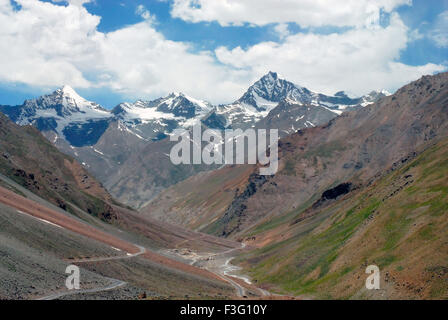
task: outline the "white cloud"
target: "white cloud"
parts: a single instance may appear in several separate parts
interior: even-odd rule
[[[165,94],[170,91],[182,91],[194,96],[210,100],[215,102],[226,101],[242,88],[247,81],[244,74],[248,72],[236,71],[217,65],[213,56],[209,52],[195,53],[190,53],[190,48],[188,44],[166,40],[163,36],[144,22],[107,34],[103,43],[101,61],[104,65],[104,72],[110,75],[110,80],[104,84],[122,92],[136,92],[158,96]]]
[[[280,23],[276,25],[275,24],[274,30],[280,39],[283,39],[290,35],[290,30],[289,32],[288,24],[286,23]]]
[[[152,19],[108,33],[98,32],[97,27],[100,21],[100,17],[90,14],[84,7],[75,5],[59,6],[34,0],[16,0],[22,7],[20,11],[15,11],[8,0],[0,0],[0,82],[22,83],[34,86],[51,87],[67,84],[79,88],[106,86],[128,95],[153,97],[173,91],[181,91],[217,102],[231,100],[237,91],[239,95],[248,79],[240,72],[218,66],[211,52],[193,53],[189,44],[167,40],[153,28]]]
[[[143,5],[138,5],[136,9],[136,14],[141,16],[144,19],[153,24],[154,22],[155,24],[156,20],[155,16],[151,15],[150,11]]]
[[[137,12],[149,18],[142,22],[108,33],[98,32],[100,17],[90,14],[81,4],[87,1],[70,1],[70,6],[61,6],[34,0],[16,0],[21,6],[21,10],[14,10],[9,0],[0,0],[0,83],[19,83],[46,88],[68,84],[76,88],[105,87],[136,97],[157,97],[173,91],[180,91],[216,103],[230,102],[238,98],[250,84],[268,70],[277,71],[292,80],[313,90],[332,93],[341,89],[362,93],[377,88],[393,89],[424,74],[428,74],[443,68],[432,64],[414,67],[396,62],[402,49],[406,47],[409,32],[397,15],[392,15],[391,24],[386,29],[376,25],[367,27],[361,26],[339,34],[323,35],[308,33],[291,35],[281,22],[275,29],[284,37],[282,43],[263,42],[248,48],[220,48],[215,51],[194,52],[190,44],[166,39],[154,26],[154,17],[143,7]],[[383,0],[389,6],[384,8],[392,11],[397,2]]]
[[[364,94],[369,89],[394,89],[421,75],[443,70],[442,66],[427,64],[423,66],[408,66],[395,61],[399,58],[400,51],[406,47],[408,41],[407,34],[407,28],[397,14],[392,14],[389,27],[366,28],[354,29],[340,34],[336,33],[327,35],[307,33],[301,33],[287,37],[283,43],[269,42],[260,43],[245,50],[239,47],[230,50],[224,47],[218,48],[216,54],[220,62],[232,67],[251,70],[255,74],[266,72],[267,68],[277,71],[287,78],[299,84],[318,91],[331,94],[339,90],[349,90],[357,94]]]
[[[399,6],[412,3],[410,0],[298,0],[214,0],[173,0],[171,15],[189,22],[216,21],[225,26],[247,23],[255,25],[265,25],[271,23],[295,22],[303,27],[331,25],[336,26],[361,26],[379,21],[381,10],[389,13]]]
[[[33,0],[20,0],[16,1],[23,8],[15,12],[9,0],[0,0],[0,80],[8,82],[20,82],[28,84],[44,86],[71,82],[74,86],[87,87],[90,83],[83,74],[89,70],[88,62],[95,58],[95,53],[98,47],[98,34],[96,27],[100,21],[99,17],[88,14],[85,8],[71,5],[66,7]]]
[[[415,29],[409,32],[409,40],[412,41],[416,41],[424,38],[425,37],[424,34],[421,33],[419,29]]]
[[[434,41],[437,46],[443,48],[447,48],[448,46],[448,10],[439,14],[436,20],[433,30],[430,32],[429,37]]]

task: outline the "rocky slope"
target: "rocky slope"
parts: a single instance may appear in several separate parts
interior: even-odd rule
[[[318,126],[328,122],[336,116],[334,112],[323,106],[312,106],[305,104],[298,104],[297,102],[286,99],[281,101],[278,106],[268,113],[268,115],[256,123],[255,128],[264,129],[278,129],[280,138],[295,132],[300,129]]]
[[[33,299],[60,293],[67,293],[65,286],[65,268],[74,260],[81,269],[81,289],[94,291],[81,298],[88,299],[136,299],[140,296],[149,296],[159,298],[227,298],[234,295],[234,288],[212,273],[164,256],[156,252],[181,246],[185,250],[225,251],[231,248],[239,248],[239,244],[196,233],[141,217],[135,212],[119,206],[99,183],[74,159],[60,152],[34,126],[17,126],[0,112],[0,226],[0,299]],[[104,290],[115,283],[121,284],[118,289]]]
[[[158,246],[171,249],[178,244],[187,250],[191,248],[202,248],[206,250],[227,250],[235,244],[208,237],[146,220],[118,208],[121,218],[125,219],[124,229],[119,229],[114,225],[108,224],[80,210],[78,212],[80,219],[53,205],[0,174],[0,181],[8,186],[9,191],[0,186],[0,222],[2,226],[0,234],[0,250],[2,258],[0,262],[0,298],[5,299],[33,299],[45,297],[57,298],[67,294],[73,299],[139,299],[146,296],[162,299],[167,297],[176,298],[198,297],[209,298],[224,298],[234,295],[233,288],[219,281],[214,274],[166,257],[157,253]],[[81,290],[73,292],[65,288],[66,266],[75,262],[81,269]]]
[[[203,172],[189,178],[166,189],[146,206],[140,210],[144,215],[157,219],[161,221],[183,226],[195,230],[206,230],[206,227],[222,217],[228,207],[236,195],[240,192],[239,190],[245,188],[249,176],[254,169],[249,166],[228,166],[212,172]]]
[[[145,145],[147,141],[138,136],[119,120],[117,121],[111,121],[106,130],[99,140],[93,146],[75,147],[71,146],[65,139],[58,139],[54,144],[59,150],[79,160],[85,169],[94,174],[99,181],[106,183],[111,176],[115,175],[123,163],[132,155],[139,152]],[[44,134],[50,141],[54,141],[52,137],[53,132],[44,132]]]
[[[268,290],[323,299],[448,299],[448,267],[447,263],[448,217],[448,138],[437,141],[433,141],[423,149],[418,149],[416,157],[405,159],[396,164],[369,185],[337,193],[333,189],[307,208],[295,210],[287,217],[267,221],[251,231],[247,239],[251,244],[260,247],[248,255],[242,256],[237,261],[245,266],[258,284],[263,283]],[[367,290],[365,286],[367,265],[377,265],[380,270],[380,290]]]
[[[105,181],[105,185],[112,195],[122,202],[138,208],[146,204],[163,190],[170,186],[187,178],[195,175],[200,172],[212,170],[218,168],[218,165],[213,165],[199,164],[195,165],[183,164],[176,165],[172,163],[169,156],[171,149],[177,142],[170,142],[168,138],[150,144],[146,144],[136,152],[130,154],[128,158],[123,165],[119,166]]]
[[[7,117],[0,113],[0,173],[10,178],[16,182],[67,211],[74,212],[73,205],[78,207],[93,215],[107,220],[114,218],[114,211],[109,202],[113,201],[110,195],[96,179],[92,176],[74,159],[60,152],[32,126],[21,127],[10,121]]]

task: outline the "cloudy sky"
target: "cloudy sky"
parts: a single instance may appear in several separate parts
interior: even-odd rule
[[[80,94],[109,108],[123,101],[155,98],[177,91],[216,103],[233,102],[257,79],[270,70],[278,72],[282,77],[315,91],[331,94],[343,89],[352,95],[361,95],[376,89],[386,89],[392,92],[406,83],[423,75],[448,70],[448,0],[105,0],[0,0],[0,104],[20,104],[27,98],[50,92],[65,84],[72,85]]]

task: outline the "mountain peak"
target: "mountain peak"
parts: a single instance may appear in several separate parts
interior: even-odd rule
[[[165,98],[175,101],[179,103],[179,101],[178,100],[182,99],[183,101],[187,101],[190,103],[195,104],[202,109],[208,110],[211,108],[211,104],[206,101],[197,99],[185,94],[181,92],[173,92]],[[172,101],[168,102],[171,103]],[[179,98],[181,99],[177,99],[178,98]]]
[[[88,115],[96,118],[101,117],[107,117],[111,114],[96,103],[89,101],[82,97],[69,85],[64,85],[50,94],[44,95],[34,99],[25,100],[24,105],[31,109],[40,110],[45,109],[47,110],[54,109],[59,117],[70,117],[77,113],[81,113],[85,115],[88,112],[93,111],[96,113]]]
[[[251,86],[246,92],[237,102],[254,107],[257,111],[267,113],[282,100],[288,97],[294,100],[298,99],[302,96],[309,100],[306,96],[310,95],[306,89],[299,87],[292,83],[280,77],[278,73],[270,71],[262,77]]]
[[[347,98],[348,98],[348,96],[345,91],[339,91],[335,93],[334,96],[338,97]]]
[[[168,96],[169,97],[180,97],[178,96],[182,97],[185,97],[185,94],[181,93],[183,92],[173,91],[175,92],[171,92]]]
[[[79,103],[83,103],[87,102],[87,100],[79,95],[71,86],[67,85],[63,85],[61,88],[57,89],[54,93],[57,94],[61,95],[61,96],[77,102]]]
[[[63,91],[68,93],[71,92],[75,92],[75,90],[70,86],[66,84],[62,86],[61,89]]]
[[[278,77],[278,73],[277,72],[269,71],[267,74],[262,77],[263,78],[270,78],[274,80],[276,80],[280,77]]]
[[[265,75],[261,77],[258,81],[278,81],[276,80],[283,81],[288,81],[282,75],[277,72],[273,71],[268,71]]]

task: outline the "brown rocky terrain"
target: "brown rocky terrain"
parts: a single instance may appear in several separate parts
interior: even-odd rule
[[[189,178],[184,182],[179,183],[169,188],[153,201],[143,210],[144,216],[148,216],[158,220],[185,226],[191,229],[198,230],[202,230],[208,225],[222,216],[236,194],[238,194],[240,188],[244,189],[249,175],[253,169],[247,166],[229,166],[216,171],[198,174]]]
[[[249,176],[245,187],[239,189],[235,197],[221,206],[227,205],[226,211],[221,217],[205,228],[217,235],[237,237],[244,234],[261,222],[289,213],[297,212],[299,208],[306,208],[318,199],[324,191],[343,183],[350,183],[355,186],[368,185],[377,174],[406,159],[413,157],[417,148],[437,139],[445,137],[448,132],[448,92],[447,87],[448,73],[441,73],[433,76],[426,76],[399,89],[394,95],[382,98],[379,102],[351,112],[344,113],[322,126],[301,130],[280,140],[279,144],[280,168],[275,176],[257,177],[257,168],[253,167],[253,174]],[[211,208],[200,206],[204,203],[197,200],[198,196],[192,193],[169,195],[173,200],[170,205],[163,194],[154,202],[164,201],[165,215],[189,216],[178,223],[189,226],[195,215]],[[216,196],[226,190],[219,185],[213,186],[203,177],[202,182],[210,187],[202,196],[212,195]],[[193,185],[188,179],[169,191],[193,189]],[[173,203],[195,203],[200,205],[173,206]],[[220,173],[208,173],[211,182]],[[141,211],[151,215],[150,207]],[[222,174],[229,175],[228,171],[221,170]],[[173,222],[174,218],[164,217]],[[171,207],[176,207],[176,211],[171,211]]]
[[[55,204],[64,210],[74,212],[74,205],[93,215],[105,219],[113,220],[115,215],[112,207],[107,203],[113,201],[109,194],[97,180],[72,158],[63,154],[50,143],[38,130],[31,126],[21,127],[13,123],[4,115],[0,113],[0,173],[6,176],[35,193]]]
[[[171,258],[159,253],[162,248],[167,249],[181,248],[191,250],[206,250],[213,253],[239,247],[239,243],[186,230],[143,217],[132,210],[120,206],[90,174],[75,160],[61,153],[32,126],[19,127],[0,114],[1,153],[0,166],[0,222],[1,226],[0,299],[31,299],[35,298],[56,299],[66,297],[65,280],[65,266],[74,263],[82,267],[83,287],[78,295],[92,299],[99,297],[136,299],[143,291],[156,298],[190,298],[225,298],[234,297],[235,291],[231,285],[212,272],[192,266],[184,261]],[[143,278],[132,276],[137,273],[145,273]]]
[[[225,198],[219,206],[226,207],[223,215],[201,229],[217,235],[238,239],[257,248],[239,257],[234,261],[243,267],[257,285],[272,292],[308,298],[341,299],[446,299],[448,290],[447,240],[448,194],[447,184],[448,134],[448,72],[431,76],[426,76],[405,86],[392,95],[362,109],[343,114],[323,126],[301,130],[280,140],[280,170],[273,176],[258,176],[256,166],[244,174],[245,183],[240,183],[233,199]],[[165,210],[163,219],[168,220],[174,207],[181,218],[179,223],[190,227],[196,213],[207,211],[206,202],[197,200],[213,194],[215,198],[225,192],[221,184],[214,185],[210,182],[218,178],[220,171],[227,177],[234,168],[226,168],[213,173],[214,179],[209,172],[200,179],[205,186],[200,196],[193,192],[180,193],[193,188],[191,179],[169,189],[169,193],[158,198],[155,203],[162,203]],[[365,289],[366,267],[373,264],[379,266],[381,273],[380,291]],[[149,208],[142,212],[152,215]]]
[[[56,134],[52,131],[44,131],[43,134],[48,140],[52,141],[57,148],[64,153],[69,155],[76,159],[82,159],[83,165],[89,172],[94,173],[96,179],[103,182],[116,173],[118,169],[129,157],[140,149],[147,142],[127,131],[125,126],[117,121],[113,121],[109,125],[98,141],[93,146],[71,147],[67,140],[56,138]]]
[[[135,208],[140,208],[151,200],[163,190],[171,185],[183,180],[200,172],[216,168],[216,166],[202,165],[185,165],[187,164],[174,165],[170,160],[169,155],[172,147],[177,142],[172,142],[167,138],[163,140],[147,143],[136,152],[130,154],[125,163],[121,166],[106,180],[105,185],[112,195],[117,199],[124,203],[131,204]]]
[[[255,127],[262,129],[279,129],[279,137],[284,137],[300,129],[309,128],[326,123],[337,116],[334,112],[322,106],[314,106],[299,104],[293,101],[283,100],[267,116],[256,123]]]
[[[0,265],[0,297],[4,294],[3,298],[31,298],[33,293],[38,297],[50,293],[51,287],[57,293],[53,296],[58,297],[58,292],[64,293],[64,260],[66,265],[75,263],[90,271],[89,276],[92,282],[83,282],[83,289],[105,286],[111,275],[127,281],[134,285],[133,290],[140,288],[141,292],[147,290],[157,296],[169,293],[178,297],[182,297],[187,293],[192,296],[197,295],[202,287],[205,292],[204,296],[210,295],[233,296],[232,290],[226,285],[222,278],[204,269],[198,268],[160,254],[154,251],[135,244],[123,239],[126,235],[121,231],[120,237],[70,216],[4,188],[0,187],[0,210],[1,214],[18,216],[27,219],[26,225],[35,218],[38,224],[43,224],[62,233],[61,239],[65,239],[68,233],[81,237],[84,246],[74,245],[78,250],[68,250],[49,236],[42,236],[40,229],[32,230],[26,236],[12,225],[2,230],[0,237],[6,236],[9,240],[1,245],[6,259]],[[176,228],[172,228],[171,235],[165,235],[158,230],[161,236],[171,241],[169,247],[176,247],[176,242],[184,248],[212,248],[219,251],[223,246],[232,247],[237,245],[229,241],[221,241],[207,235],[201,236],[187,231],[181,232],[176,236]],[[27,258],[35,266],[53,274],[47,284],[41,284],[34,281],[32,271],[23,271],[24,267],[21,263],[23,258],[13,257],[19,253],[31,252],[35,247],[43,254],[51,257],[47,262],[39,260],[32,255]],[[141,279],[136,278],[123,271],[116,274],[114,270],[118,260],[128,260],[142,259],[147,261],[129,263],[127,268],[131,268],[135,272],[144,272],[145,276]],[[5,271],[4,267],[13,273],[9,278],[16,284],[7,287],[6,280],[3,276]],[[39,243],[29,241],[36,235],[37,230],[39,234]],[[3,223],[10,224],[12,220],[9,216]],[[102,249],[102,255],[99,248],[105,247],[97,244],[105,244],[108,250]],[[32,288],[26,293],[20,292],[27,287]],[[129,292],[123,291],[123,296],[129,298]],[[141,269],[140,264],[147,265],[146,270]],[[165,289],[158,286],[164,282]],[[101,270],[100,275],[96,274],[99,268]],[[158,268],[158,272],[150,270]],[[124,284],[128,283],[117,279]],[[49,253],[48,246],[52,248]]]

